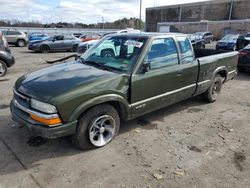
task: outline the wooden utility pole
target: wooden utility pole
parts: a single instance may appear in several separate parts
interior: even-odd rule
[[[142,20],[141,15],[142,17],[142,0],[140,0],[140,8],[139,21],[139,30],[141,30],[141,26]]]

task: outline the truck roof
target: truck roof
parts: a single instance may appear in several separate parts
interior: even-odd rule
[[[178,33],[165,33],[149,32],[143,32],[139,33],[125,33],[111,34],[111,36],[130,36],[137,37],[135,36],[140,37],[149,37],[164,36],[168,36],[172,37],[177,36],[187,36],[186,34]]]

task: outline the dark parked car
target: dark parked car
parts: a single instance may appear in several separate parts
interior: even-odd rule
[[[87,149],[105,146],[112,141],[119,130],[121,120],[130,120],[145,114],[198,95],[202,95],[207,102],[215,102],[218,95],[221,91],[223,83],[233,79],[237,73],[237,52],[232,52],[216,55],[216,49],[212,56],[202,55],[199,51],[206,51],[206,49],[200,49],[194,53],[191,43],[187,36],[181,34],[140,33],[136,34],[124,34],[108,35],[84,53],[80,59],[72,62],[55,65],[23,76],[17,80],[13,89],[14,95],[10,106],[13,119],[26,127],[35,135],[47,138],[56,138],[71,135],[72,141],[79,149]],[[116,51],[108,56],[103,56],[100,50],[107,51],[111,47]]]
[[[240,52],[238,60],[238,69],[243,71],[248,70],[250,70],[250,45],[247,45],[244,49],[240,50]]]
[[[229,50],[235,51],[238,50],[237,43],[238,39],[244,39],[244,37],[243,36],[238,34],[237,35],[233,35],[232,34],[224,36],[221,40],[218,41],[216,45],[216,49],[220,49]]]
[[[0,77],[4,76],[6,74],[7,70],[7,68],[11,67],[15,62],[15,60],[13,56],[12,56],[9,48],[8,45],[7,41],[5,37],[1,32],[0,30]]]
[[[98,42],[100,40],[93,40],[85,42],[79,44],[77,50],[77,56],[79,57],[84,53],[92,46]]]
[[[100,35],[96,34],[90,34],[86,35],[83,35],[78,38],[83,42],[91,41],[92,40],[96,40],[100,39]]]
[[[28,39],[25,33],[20,31],[14,30],[5,30],[1,32],[5,35],[5,36],[7,40],[7,41],[9,44],[13,44],[19,47],[23,47],[27,45],[28,41]]]
[[[79,37],[83,35],[82,33],[73,33],[73,36],[77,38],[81,38]]]
[[[206,44],[208,43],[211,43],[213,41],[214,37],[212,33],[208,31],[206,32],[200,32],[194,33],[194,35],[198,35],[201,36],[202,40],[203,38]]]
[[[55,35],[45,40],[39,41],[31,41],[28,46],[28,49],[31,50],[40,52],[45,53],[56,51],[72,51],[76,52],[77,50],[78,45],[81,41],[78,39],[71,35]]]
[[[28,36],[29,42],[37,40],[45,40],[49,38],[48,34],[44,33],[32,33],[28,34]]]
[[[201,35],[192,34],[194,35],[189,35],[189,37],[194,49],[204,49],[205,47],[205,43],[206,45],[204,38],[203,40]]]

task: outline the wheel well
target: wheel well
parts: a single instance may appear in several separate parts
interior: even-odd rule
[[[7,65],[5,61],[5,60],[0,57],[0,62],[1,60],[4,64],[5,62],[6,67]]]
[[[125,106],[121,103],[117,101],[111,101],[107,103],[110,104],[117,110],[117,111],[121,119],[124,120],[126,118],[127,114],[127,112]]]
[[[81,118],[82,114],[83,114],[90,110],[92,108],[96,106],[104,104],[108,104],[114,107],[117,111],[119,115],[121,120],[125,120],[127,116],[127,112],[125,106],[121,103],[117,101],[110,101],[106,102],[100,103],[90,107],[83,111],[81,115],[80,116]]]
[[[18,41],[23,41],[26,45],[26,41],[23,39],[17,39],[16,43],[18,43]]]
[[[40,47],[40,49],[45,46],[49,48],[50,50],[50,47],[46,44],[42,44]]]
[[[101,50],[101,54],[102,53],[105,51],[109,51],[113,53],[114,55],[114,50],[112,48],[109,48]]]
[[[223,82],[226,80],[227,76],[227,71],[225,70],[221,70],[223,71],[220,71],[216,74],[219,75],[223,78],[224,78]]]

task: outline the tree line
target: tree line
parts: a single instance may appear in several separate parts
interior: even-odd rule
[[[46,28],[82,28],[89,29],[87,28],[96,29],[122,29],[126,28],[143,29],[144,27],[144,22],[139,20],[138,18],[134,18],[130,17],[132,18],[125,18],[117,20],[113,22],[109,22],[90,24],[81,23],[77,22],[75,23],[61,22],[44,24],[38,21],[30,21],[10,20],[0,20],[0,27],[27,27]]]

